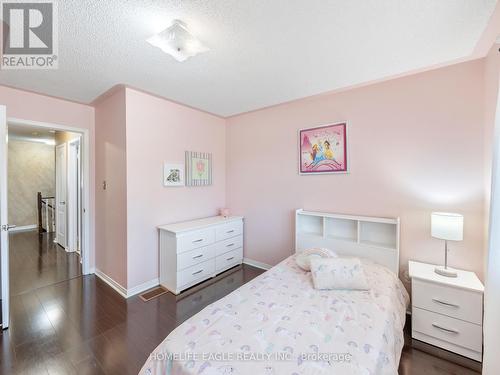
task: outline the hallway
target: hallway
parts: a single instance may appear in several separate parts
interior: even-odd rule
[[[82,275],[81,266],[79,256],[75,253],[68,253],[61,247],[54,243],[54,233],[45,233],[40,236],[37,231],[28,231],[26,232],[18,232],[11,233],[9,237],[10,247],[10,286],[11,296],[14,296],[47,286],[71,279]]]

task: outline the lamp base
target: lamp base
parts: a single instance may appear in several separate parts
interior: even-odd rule
[[[457,272],[454,270],[449,268],[445,268],[441,266],[435,268],[435,273],[446,277],[453,277],[453,278],[457,277]]]

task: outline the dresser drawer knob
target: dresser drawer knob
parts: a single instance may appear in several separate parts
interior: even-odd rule
[[[432,326],[436,328],[446,332],[449,333],[457,334],[460,332],[458,331],[453,329],[445,328],[437,324],[433,323],[432,322]]]
[[[193,276],[199,274],[203,272],[203,268],[202,270],[200,270],[196,272],[192,273]]]
[[[225,233],[229,234],[235,232],[233,231],[235,230],[230,230]]]
[[[231,258],[227,258],[226,261],[230,261],[234,259],[234,257],[229,257]]]
[[[195,256],[191,259],[197,259],[203,257],[203,254],[201,254],[199,255]]]
[[[203,241],[203,239],[197,239],[199,240],[194,240],[193,243],[198,243]]]
[[[433,298],[432,301],[439,304],[450,307],[459,308],[460,306],[456,304],[451,303],[442,301],[438,299]]]
[[[234,243],[233,243],[226,245],[226,247],[230,247],[234,246]]]

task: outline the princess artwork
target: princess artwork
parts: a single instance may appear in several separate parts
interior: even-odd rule
[[[300,174],[326,173],[347,172],[346,123],[342,123],[309,129],[300,130]]]

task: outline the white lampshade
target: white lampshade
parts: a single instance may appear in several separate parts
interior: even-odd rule
[[[431,236],[435,238],[447,240],[458,241],[463,240],[463,215],[453,213],[437,212],[433,212],[431,215]]]

